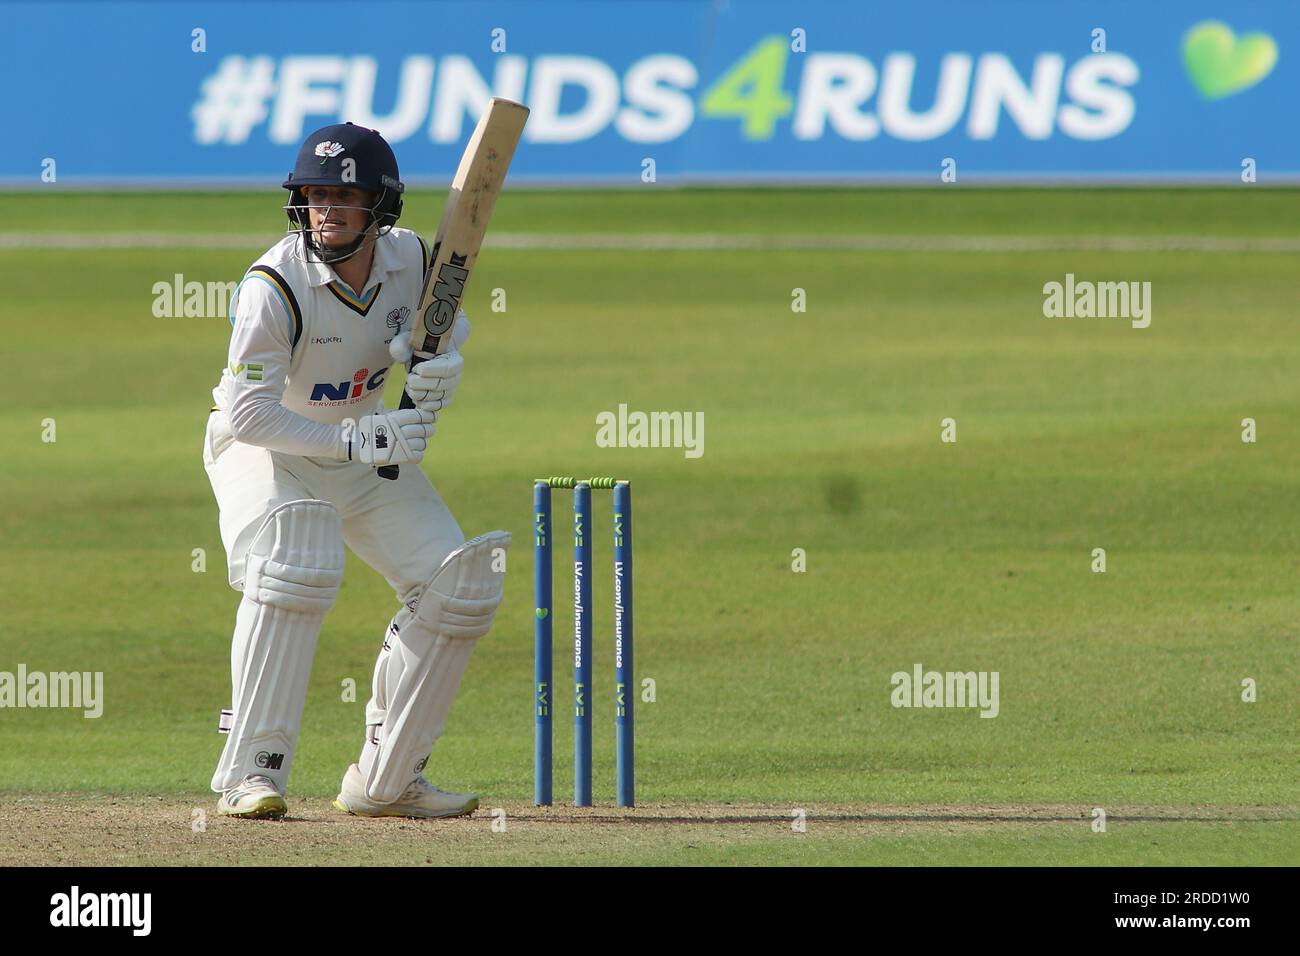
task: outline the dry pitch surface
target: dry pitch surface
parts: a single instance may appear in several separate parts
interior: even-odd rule
[[[845,805],[805,807],[801,823],[791,808],[734,804],[580,809],[512,804],[482,808],[470,817],[450,820],[362,819],[341,814],[317,798],[290,798],[290,815],[281,821],[245,821],[218,817],[206,796],[16,795],[0,811],[0,864],[27,866],[141,865],[332,865],[797,864],[913,865],[970,863],[1073,865],[1176,864],[1194,844],[1198,862],[1228,866],[1245,855],[1259,863],[1283,865],[1300,857],[1300,807],[1110,807],[1104,833],[1094,829],[1093,808],[1076,805],[924,806]]]

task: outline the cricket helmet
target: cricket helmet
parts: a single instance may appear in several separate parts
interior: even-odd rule
[[[300,232],[309,250],[326,262],[338,262],[355,255],[375,235],[382,235],[395,225],[402,211],[404,186],[400,179],[397,161],[392,149],[379,132],[349,122],[324,127],[307,136],[298,153],[294,168],[282,185],[291,195],[285,207],[291,230]],[[311,229],[302,188],[315,185],[357,188],[371,192],[376,197],[372,206],[365,207],[370,214],[369,226],[378,225],[372,235],[369,228],[348,247],[340,249],[324,249]]]

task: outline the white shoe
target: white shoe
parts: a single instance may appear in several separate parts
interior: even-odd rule
[[[425,818],[452,817],[471,813],[480,805],[476,795],[446,792],[432,785],[422,776],[417,777],[396,801],[388,804],[375,803],[367,797],[366,784],[358,765],[354,763],[348,769],[343,779],[341,791],[333,803],[335,808],[351,814],[365,816],[395,816]]]
[[[222,793],[217,805],[218,813],[222,815],[256,819],[277,819],[284,816],[287,811],[287,803],[270,778],[263,775],[247,775],[238,785]]]

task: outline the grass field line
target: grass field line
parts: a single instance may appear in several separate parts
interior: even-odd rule
[[[1031,253],[1073,251],[1098,252],[1300,252],[1300,238],[1245,238],[1202,236],[1087,236],[824,234],[576,232],[502,232],[488,236],[487,247],[532,251],[827,251]],[[68,232],[28,233],[0,232],[0,250],[92,251],[97,250],[191,248],[208,249],[262,249],[274,242],[274,233],[197,233],[129,231],[125,232],[80,233]]]
[[[802,818],[809,822],[822,824],[881,823],[1071,823],[1091,820],[1091,810],[1057,810],[1039,807],[1011,808],[950,808],[921,806],[881,812],[823,812],[809,808]],[[515,820],[561,824],[617,824],[622,823],[692,825],[790,823],[791,812],[677,814],[619,810],[617,814],[584,812],[575,808],[534,808],[510,815]],[[1174,808],[1155,808],[1149,811],[1107,812],[1107,819],[1113,822],[1221,823],[1225,822],[1300,823],[1300,815],[1293,812],[1285,814],[1250,812],[1236,813],[1195,810],[1181,812]]]

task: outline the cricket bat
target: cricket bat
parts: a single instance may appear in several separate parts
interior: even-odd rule
[[[451,341],[451,329],[468,285],[489,221],[528,116],[528,108],[519,103],[495,96],[489,103],[472,134],[457,168],[434,240],[429,267],[425,275],[421,300],[409,332],[413,353],[407,368],[447,351]],[[389,465],[378,469],[379,475],[390,480],[399,477],[399,466]],[[400,405],[401,409],[415,406],[404,390]]]

